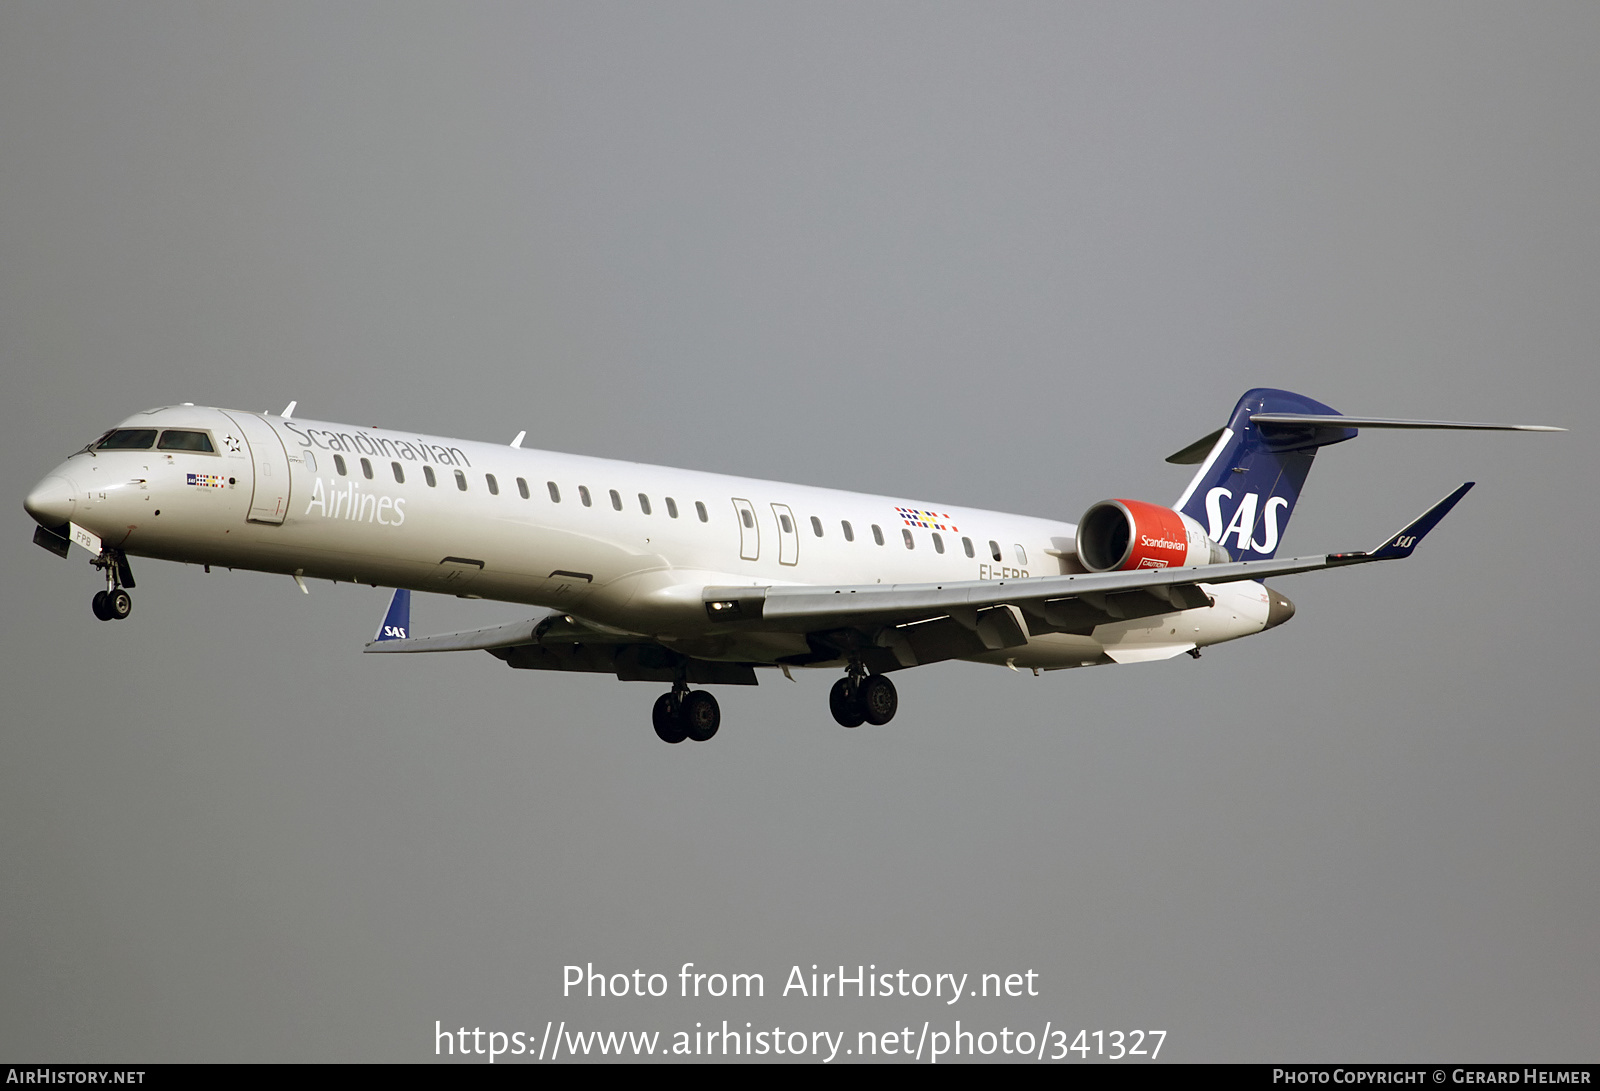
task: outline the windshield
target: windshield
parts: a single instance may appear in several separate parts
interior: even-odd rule
[[[162,433],[158,449],[214,453],[214,448],[207,433],[202,431],[169,429]]]
[[[95,445],[98,450],[138,450],[149,449],[155,445],[156,429],[117,429],[109,433]]]

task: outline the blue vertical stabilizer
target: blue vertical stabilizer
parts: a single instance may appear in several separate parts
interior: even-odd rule
[[[1251,422],[1252,415],[1266,413],[1304,414],[1338,418],[1337,411],[1308,397],[1276,389],[1260,388],[1249,391],[1239,400],[1227,425],[1216,433],[1200,468],[1174,507],[1207,528],[1208,537],[1222,545],[1234,561],[1270,559],[1274,557],[1318,448],[1355,437],[1356,429],[1323,422],[1296,424]],[[1182,462],[1201,461],[1199,443],[1168,460]]]

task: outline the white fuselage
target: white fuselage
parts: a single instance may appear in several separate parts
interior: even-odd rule
[[[797,634],[719,631],[705,612],[701,591],[708,586],[801,584],[850,585],[1008,579],[1081,572],[1075,556],[1074,524],[969,508],[400,432],[181,405],[137,414],[122,429],[201,429],[213,438],[214,454],[183,450],[84,450],[56,468],[35,493],[54,497],[51,509],[130,555],[517,602],[556,609],[646,636],[705,658],[771,663],[806,648]],[[1091,635],[1047,634],[979,659],[1045,669],[1159,658],[1263,630],[1269,602],[1260,583],[1206,585],[1214,606],[1101,625]]]

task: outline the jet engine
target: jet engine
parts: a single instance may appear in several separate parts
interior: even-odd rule
[[[1208,538],[1203,528],[1193,518],[1163,506],[1130,499],[1111,499],[1090,506],[1078,523],[1075,542],[1079,561],[1091,572],[1191,566],[1226,563],[1232,560],[1223,547]]]

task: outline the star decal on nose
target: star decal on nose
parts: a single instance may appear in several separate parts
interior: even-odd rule
[[[231,434],[225,437],[224,442],[230,452],[236,453],[241,451],[240,440]]]

